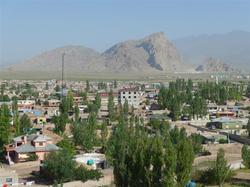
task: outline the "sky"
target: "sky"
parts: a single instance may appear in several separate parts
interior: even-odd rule
[[[95,49],[101,52],[118,42],[130,39],[138,39],[155,32],[163,31],[167,38],[171,40],[187,36],[194,36],[204,34],[225,33],[237,30],[250,31],[250,0],[0,0],[0,65],[4,65],[10,63],[16,63],[51,49],[67,45],[81,45]]]

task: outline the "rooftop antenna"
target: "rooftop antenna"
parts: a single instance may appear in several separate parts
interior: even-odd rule
[[[62,60],[61,58],[62,62],[62,75],[61,79],[62,77],[61,84],[61,102],[63,98],[63,94],[64,82],[64,60],[65,52],[63,52],[62,55]]]

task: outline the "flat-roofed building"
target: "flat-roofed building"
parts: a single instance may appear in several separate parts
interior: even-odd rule
[[[138,108],[140,104],[140,94],[138,89],[136,88],[125,88],[118,91],[118,98],[119,102],[123,105],[127,99],[128,102],[128,105],[135,107],[133,108]]]

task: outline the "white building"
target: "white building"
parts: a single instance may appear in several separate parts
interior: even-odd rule
[[[136,88],[125,88],[120,90],[119,90],[118,94],[118,98],[119,102],[123,105],[127,99],[128,102],[128,105],[135,107],[133,108],[138,108],[140,103],[140,94],[138,89]]]

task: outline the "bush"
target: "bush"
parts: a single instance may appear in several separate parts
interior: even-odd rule
[[[98,180],[101,176],[102,178],[102,173],[98,170],[89,170],[82,166],[77,167],[77,163],[73,159],[73,155],[66,150],[59,150],[61,151],[51,153],[46,157],[41,172],[42,170],[42,175],[51,181],[56,181],[59,183],[67,182],[76,180],[80,180],[84,182],[90,179],[94,180]]]
[[[56,181],[60,183],[72,181],[74,178],[74,170],[76,167],[76,163],[73,159],[73,157],[70,153],[65,150],[61,150],[57,152],[53,152],[46,156],[44,162],[42,169],[42,174],[46,179],[50,179],[52,181]]]
[[[38,160],[38,156],[34,153],[29,153],[28,156],[27,161],[34,161]]]
[[[99,178],[103,177],[102,173],[98,170],[89,170],[83,166],[80,166],[76,168],[74,174],[75,172],[75,180],[82,180],[80,181],[84,182],[88,180],[99,180]]]
[[[242,155],[243,163],[246,168],[250,169],[250,150],[249,150],[247,145],[244,145],[242,148]]]
[[[219,144],[227,144],[228,142],[228,140],[226,139],[221,138],[220,140],[219,138]]]
[[[199,171],[201,172],[200,175],[199,182],[206,184],[210,184],[211,185],[215,184],[215,176],[216,178],[215,174],[215,170],[214,168],[210,168],[204,171]]]

